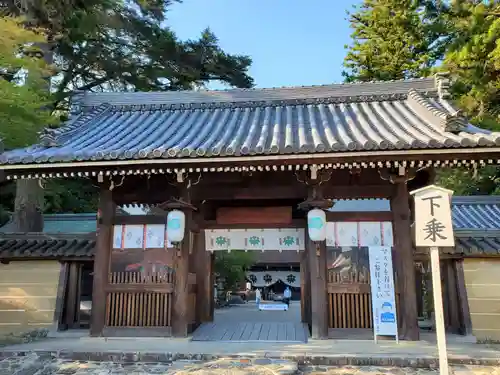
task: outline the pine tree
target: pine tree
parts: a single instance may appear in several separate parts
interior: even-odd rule
[[[68,99],[74,90],[107,91],[156,91],[188,89],[218,80],[237,87],[248,88],[253,86],[253,80],[247,73],[252,60],[248,56],[228,54],[220,48],[216,37],[209,29],[202,31],[200,39],[184,41],[178,39],[174,32],[165,26],[166,11],[172,0],[44,0],[6,0],[0,2],[0,17],[13,16],[24,16],[23,26],[28,30],[37,30],[36,43],[40,50],[40,57],[53,64],[57,70],[51,81],[54,92],[51,102],[43,106],[52,109],[54,114],[65,114],[68,108]],[[20,231],[39,230],[43,203],[43,194],[37,181],[26,180],[17,182],[16,212],[21,212],[25,225],[18,226]],[[71,206],[74,202],[83,203],[87,195],[75,200],[66,195],[77,195],[84,190],[89,195],[93,190],[90,181],[81,180],[82,187],[75,190],[75,183],[68,181],[53,181],[45,185],[49,202],[48,208],[57,211],[70,211],[89,210],[92,206],[76,207]],[[27,126],[20,125],[16,131],[29,134],[21,143],[26,145],[36,142],[36,134]],[[11,192],[11,187],[2,186],[3,191]],[[15,135],[8,133],[4,137],[10,139]],[[38,123],[47,125],[50,121],[42,121]],[[31,216],[34,223],[28,223]]]
[[[443,35],[443,23],[434,15],[438,10],[438,4],[422,0],[365,0],[361,5],[355,6],[353,12],[348,13],[348,19],[353,30],[351,35],[353,42],[351,46],[346,46],[348,51],[343,64],[348,69],[342,73],[347,81],[394,80],[403,79],[428,75],[437,61],[442,58],[447,39]]]

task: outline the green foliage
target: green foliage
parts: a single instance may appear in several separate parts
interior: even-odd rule
[[[9,148],[25,146],[35,142],[37,134],[43,126],[53,123],[50,113],[45,107],[50,101],[50,97],[47,92],[45,78],[49,72],[49,67],[40,59],[32,54],[37,50],[30,44],[44,39],[33,31],[26,30],[22,26],[23,19],[4,17],[0,19],[0,74],[0,136],[3,140],[4,147]]]
[[[46,213],[81,213],[96,212],[98,205],[98,188],[92,184],[91,180],[75,178],[76,179],[56,179],[47,181],[44,194],[45,202],[44,208]]]
[[[73,90],[106,91],[156,91],[190,89],[201,86],[213,80],[219,80],[237,87],[248,88],[253,86],[253,80],[247,73],[252,60],[247,56],[229,54],[222,50],[216,37],[209,29],[202,31],[199,38],[185,41],[180,40],[166,24],[167,9],[175,0],[43,0],[6,0],[0,2],[0,115],[0,137],[5,138],[6,149],[29,145],[37,142],[37,134],[44,126],[57,126],[56,115],[64,117],[68,108],[68,98]],[[87,212],[96,210],[96,192],[88,180],[63,181],[47,181],[45,193],[46,212]],[[0,220],[6,217],[5,212],[13,209],[12,183],[0,192],[2,204],[6,207],[0,207]],[[21,67],[28,72],[26,84],[18,85],[17,76]],[[53,70],[48,70],[43,60],[53,61]],[[49,94],[47,78],[51,78],[52,95]],[[34,47],[27,48],[28,44],[39,47],[36,52]],[[30,53],[17,56],[18,51]]]
[[[445,57],[443,67],[450,72],[457,82],[454,89],[459,101],[460,105],[469,115],[476,116],[484,122],[491,121],[491,115],[496,120],[496,124],[491,124],[499,131],[498,123],[500,118],[500,3],[496,0],[485,1],[481,0],[454,0],[443,12],[442,18],[446,20],[450,32],[453,37]]]
[[[348,13],[349,21],[353,31],[351,35],[353,42],[351,46],[346,46],[348,51],[343,65],[348,69],[342,73],[348,81],[393,80],[424,76],[429,74],[431,69],[443,54],[443,49],[447,39],[443,37],[443,25],[433,16],[436,9],[430,6],[427,1],[420,0],[365,0],[360,6],[354,6],[354,12]]]
[[[22,13],[30,15],[30,24],[45,28],[55,56],[55,61],[60,70],[53,82],[56,88],[54,108],[67,109],[67,98],[73,90],[110,91],[155,91],[189,89],[203,85],[212,80],[219,80],[237,87],[248,88],[253,86],[253,80],[247,73],[252,60],[247,56],[226,54],[219,46],[216,36],[208,29],[203,31],[198,39],[181,41],[165,23],[168,6],[174,1],[168,0],[137,0],[133,1],[117,0],[46,0],[42,2],[31,0],[24,0],[24,7],[19,9],[18,0],[3,1],[4,12],[14,14]]]
[[[238,250],[234,250],[230,252],[218,251],[216,253],[214,265],[214,270],[218,278],[224,281],[224,291],[230,291],[237,287],[245,278],[246,272],[255,262],[255,255],[252,251],[247,252]]]
[[[349,14],[349,20],[353,29],[352,37],[353,41],[345,58],[344,65],[347,69],[344,74],[347,81],[389,80],[425,76],[435,71],[446,71],[450,73],[455,82],[452,88],[452,93],[457,103],[474,124],[485,129],[500,131],[500,3],[496,0],[454,0],[445,2],[438,0],[365,0]],[[461,169],[438,170],[437,183],[453,190],[458,195],[483,194],[499,194],[500,170],[495,167],[486,167],[473,171]]]

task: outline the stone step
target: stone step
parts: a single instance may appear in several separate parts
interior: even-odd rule
[[[275,360],[267,358],[240,359],[232,358],[222,358],[209,361],[185,360],[179,360],[169,363],[147,362],[82,361],[41,357],[35,353],[30,353],[25,356],[13,356],[0,360],[0,375],[41,375],[56,374],[75,375],[122,374],[151,375],[155,374],[170,375],[221,375],[225,374],[238,375],[267,375],[271,374],[280,375],[381,375],[438,375],[438,369],[410,368],[406,367],[354,366],[338,366],[304,365],[299,367],[295,361]],[[496,375],[500,373],[500,367],[460,365],[451,366],[450,373],[454,375]]]
[[[240,363],[254,363],[254,361],[284,360],[296,363],[300,366],[375,366],[388,367],[433,369],[437,368],[439,362],[437,357],[431,356],[420,356],[408,354],[396,355],[359,355],[333,354],[309,355],[291,354],[284,352],[266,352],[261,355],[249,354],[230,355],[226,354],[180,353],[153,352],[87,351],[75,351],[65,350],[55,351],[45,350],[23,351],[9,350],[3,349],[0,353],[0,359],[19,357],[25,357],[35,355],[44,360],[61,360],[126,363],[163,363],[170,364],[177,361],[214,361],[218,360],[235,361],[243,361]],[[472,358],[468,356],[453,355],[448,357],[448,362],[453,365],[500,366],[500,355],[496,358]]]

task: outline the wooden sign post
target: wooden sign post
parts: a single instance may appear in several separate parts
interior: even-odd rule
[[[439,247],[454,247],[454,239],[451,212],[451,201],[452,191],[433,185],[432,185],[410,192],[414,196],[415,208],[415,245],[418,247],[429,247],[430,251],[435,319],[440,371],[440,375],[449,375],[449,370],[447,356],[445,331],[440,270],[439,251]]]

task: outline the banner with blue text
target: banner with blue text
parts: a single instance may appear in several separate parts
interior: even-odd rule
[[[393,336],[397,337],[398,333],[397,315],[396,306],[391,246],[369,246],[369,253],[370,275],[372,301],[372,310],[375,340],[377,336]]]

